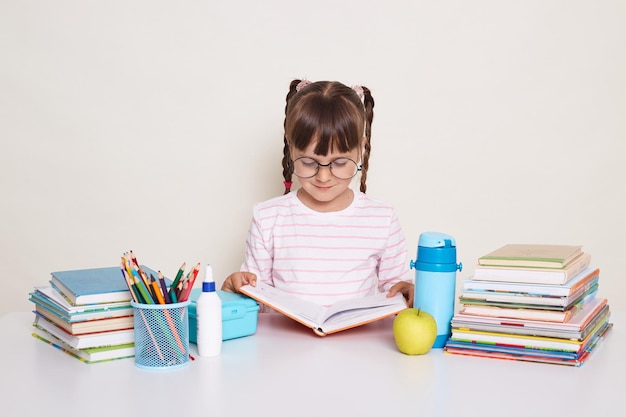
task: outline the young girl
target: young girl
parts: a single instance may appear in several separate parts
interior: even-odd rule
[[[365,195],[374,101],[368,88],[359,86],[350,88],[338,82],[321,81],[313,83],[294,79],[287,94],[284,127],[283,172],[286,194],[255,205],[246,244],[246,255],[240,271],[227,276],[221,290],[236,292],[245,284],[255,285],[258,280],[301,298],[323,305],[329,305],[342,299],[361,297],[387,291],[390,297],[399,292],[413,305],[413,285],[406,259],[406,241],[394,209],[390,205],[370,198]],[[350,187],[352,180],[360,172],[360,193]],[[292,191],[292,175],[297,178],[300,186],[296,191]]]

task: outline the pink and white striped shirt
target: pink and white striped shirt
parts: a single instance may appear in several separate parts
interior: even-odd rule
[[[296,191],[255,205],[253,209],[253,217],[246,243],[246,259],[240,270],[256,273],[257,279],[303,299],[327,306],[342,299],[360,297],[386,291],[398,281],[412,281],[406,258],[407,254],[406,241],[394,208],[388,204],[372,199],[360,192],[356,192],[352,204],[340,212],[317,212],[305,206],[297,197]]]

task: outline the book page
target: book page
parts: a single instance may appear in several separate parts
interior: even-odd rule
[[[241,288],[242,292],[246,293],[254,298],[257,298],[272,307],[300,317],[310,321],[312,325],[318,326],[318,320],[324,313],[324,307],[320,305],[300,299],[276,288],[258,281],[256,287],[250,285],[246,285]]]
[[[406,302],[400,292],[393,297],[388,298],[385,292],[371,296],[345,300],[340,301],[330,306],[323,306],[297,298],[281,290],[258,281],[256,288],[247,284],[240,289],[243,293],[285,314],[297,319],[315,329],[325,332],[349,325],[365,322],[406,308]]]
[[[330,322],[335,323],[342,320],[349,320],[348,317],[357,317],[363,314],[364,309],[370,310],[379,307],[394,305],[400,303],[405,304],[402,294],[397,294],[394,297],[388,298],[386,293],[381,293],[376,295],[359,298],[343,300],[336,303],[323,309],[323,313],[318,320],[321,325]]]

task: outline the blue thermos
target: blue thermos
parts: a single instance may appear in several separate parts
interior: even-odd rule
[[[462,263],[456,264],[456,243],[454,237],[438,232],[423,232],[419,238],[417,252],[417,261],[410,261],[410,267],[415,269],[414,307],[430,313],[435,319],[437,326],[437,336],[433,348],[442,348],[450,336],[451,330],[450,323],[454,313],[456,281],[456,271],[462,271]]]

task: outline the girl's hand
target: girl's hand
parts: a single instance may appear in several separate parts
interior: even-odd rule
[[[402,281],[393,285],[390,289],[388,293],[387,297],[392,297],[398,293],[402,293],[404,297],[408,303],[408,307],[413,307],[414,301],[414,284],[410,282],[406,281]]]
[[[221,289],[224,291],[236,293],[240,293],[241,286],[249,284],[249,285],[256,286],[256,280],[257,278],[255,274],[250,272],[234,272],[227,277],[223,284]]]

